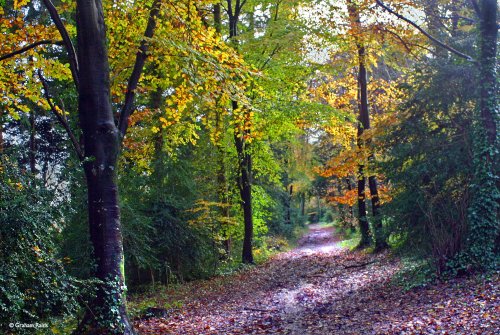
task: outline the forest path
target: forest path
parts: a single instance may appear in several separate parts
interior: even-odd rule
[[[189,283],[178,291],[166,292],[170,300],[181,300],[184,306],[166,317],[137,321],[135,325],[140,334],[224,335],[229,334],[279,334],[302,335],[357,334],[499,334],[494,331],[500,328],[498,316],[500,312],[498,277],[480,282],[476,280],[462,280],[407,292],[390,284],[391,279],[400,266],[398,260],[385,253],[373,255],[362,252],[353,252],[341,247],[333,228],[310,224],[309,231],[298,241],[298,247],[291,251],[278,254],[265,263],[238,274]]]

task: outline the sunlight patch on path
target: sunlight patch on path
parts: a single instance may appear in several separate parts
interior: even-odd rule
[[[298,287],[291,289],[282,288],[274,294],[273,301],[279,301],[281,308],[280,316],[283,321],[283,326],[287,334],[294,335],[305,335],[310,333],[304,318],[307,313],[307,307],[313,305],[318,304],[322,297],[328,296],[323,292],[323,289],[303,279],[298,283]],[[338,242],[331,242],[334,238],[333,229],[321,227],[317,225],[311,225],[308,232],[299,242],[299,247],[289,252],[282,255],[281,260],[303,258],[313,260],[315,256],[328,258],[343,249]]]

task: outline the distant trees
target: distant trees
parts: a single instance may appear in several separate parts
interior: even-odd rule
[[[337,109],[352,110],[353,102],[358,102],[360,114],[357,141],[358,145],[354,147],[353,123],[339,121],[332,118],[325,129],[337,146],[331,160],[320,171],[323,176],[337,178],[330,181],[340,194],[328,197],[331,201],[346,204],[357,202],[362,245],[370,243],[369,233],[373,234],[376,249],[380,249],[387,235],[393,242],[400,239],[430,250],[439,272],[450,267],[456,269],[482,268],[487,264],[496,264],[493,248],[498,237],[498,195],[496,157],[498,137],[494,131],[498,112],[496,81],[496,54],[497,28],[493,27],[494,4],[487,1],[475,1],[465,4],[434,1],[420,3],[378,2],[378,9],[363,1],[346,1],[346,10],[339,7],[336,14],[346,20],[351,34],[345,40],[351,40],[350,49],[333,44],[331,55],[332,70],[357,68],[355,75],[338,72],[324,77],[329,78],[315,89],[314,99],[321,99]],[[453,136],[461,136],[463,147],[473,148],[468,163],[463,163],[463,169],[453,169],[448,173],[435,171],[430,165],[450,164],[455,159],[442,152],[443,162],[435,157],[433,136],[451,142],[449,146],[461,146]],[[383,178],[382,191],[370,189],[371,201],[375,209],[370,227],[366,214],[365,175]],[[469,87],[455,103],[437,93],[447,91],[440,85],[447,75],[458,91]],[[398,230],[409,221],[413,222],[415,211],[423,217],[412,224],[416,227],[421,227],[430,238],[425,242],[416,231]],[[358,190],[356,200],[348,187],[337,181],[350,175],[358,175]],[[387,212],[377,220],[377,192],[386,200],[393,200],[386,207]],[[461,71],[476,79],[476,90],[457,78],[454,71]],[[404,15],[409,8],[425,15],[424,22],[419,25]],[[341,35],[345,28],[332,18],[331,24],[322,37],[335,30]],[[412,178],[421,181],[413,187],[402,183],[404,178],[408,184]],[[426,195],[411,200],[410,191],[415,195],[421,192]],[[434,110],[437,116],[430,118],[424,110]],[[431,119],[442,133],[432,131]],[[397,131],[401,126],[408,132],[407,137]],[[414,158],[406,160],[399,156],[403,152]],[[413,210],[403,204],[405,200],[412,204]],[[450,192],[445,202],[443,190]],[[458,119],[457,110],[462,110],[463,116]],[[350,142],[343,139],[346,134],[350,134]],[[368,106],[372,106],[371,115],[367,114]],[[449,154],[459,155],[453,148]],[[413,106],[406,105],[405,101],[412,101]],[[410,130],[411,121],[417,129]],[[461,180],[461,185],[456,184],[451,181]],[[400,165],[388,164],[397,161]],[[367,80],[366,73],[372,73]],[[380,159],[374,159],[374,152]],[[356,87],[355,93],[350,86]]]
[[[328,83],[319,86],[317,94],[334,108],[344,111],[349,116],[355,113],[358,122],[355,126],[347,116],[344,120],[337,120],[333,117],[325,129],[340,147],[339,153],[332,153],[332,158],[322,170],[323,176],[347,179],[347,182],[335,182],[340,186],[337,191],[340,195],[330,198],[335,202],[352,206],[354,198],[357,203],[357,216],[361,236],[359,247],[368,247],[373,243],[376,250],[381,250],[387,247],[386,236],[382,222],[381,201],[386,189],[381,192],[378,178],[382,177],[376,169],[375,152],[380,151],[374,136],[378,131],[377,127],[388,122],[396,101],[394,97],[398,90],[397,83],[401,76],[397,69],[408,51],[408,44],[413,43],[415,38],[409,30],[399,24],[390,21],[382,23],[378,21],[379,12],[367,1],[355,1],[347,0],[344,7],[340,5],[331,5],[337,10],[326,14],[322,20],[330,20],[327,28],[334,37],[331,42],[325,41],[326,46],[333,42],[330,53],[330,67],[334,75],[329,76]],[[350,180],[354,176],[357,182],[357,195],[354,194]],[[344,36],[343,43],[336,45],[335,40],[340,35]],[[372,207],[370,220],[367,211],[367,201]],[[370,191],[367,197],[367,185]],[[371,129],[374,123],[376,129]]]

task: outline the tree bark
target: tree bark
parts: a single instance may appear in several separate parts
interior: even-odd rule
[[[252,247],[253,237],[253,227],[252,196],[251,192],[252,184],[252,161],[251,156],[248,152],[248,143],[246,143],[243,136],[246,134],[241,134],[235,131],[234,139],[238,156],[239,166],[238,188],[239,188],[244,218],[244,235],[242,255],[242,263],[254,264]],[[238,108],[237,102],[233,100],[233,111]]]
[[[244,237],[242,255],[242,259],[243,263],[254,263],[252,247],[253,237],[253,224],[252,205],[251,182],[251,157],[243,147],[245,143],[242,139],[235,136],[235,140],[240,162],[240,176],[238,184],[239,184],[240,193],[244,215]]]
[[[358,106],[359,110],[358,121],[357,144],[359,149],[363,149],[364,145],[361,137],[366,126],[369,123],[367,97],[367,93],[361,89],[361,81],[364,79],[366,83],[365,54],[365,49],[362,44],[360,36],[361,32],[361,24],[358,9],[352,0],[348,0],[348,10],[350,21],[350,23],[356,43],[358,55]],[[361,163],[358,167],[358,216],[361,238],[358,248],[362,248],[369,245],[371,240],[368,220],[366,210],[366,193],[365,195],[366,182],[364,170],[366,168]]]
[[[366,180],[364,176],[364,166],[360,164],[358,172],[359,173],[358,180],[358,217],[361,236],[361,239],[358,245],[358,248],[362,248],[370,245],[371,240],[370,237],[369,225],[366,213],[366,197],[365,192],[366,184]]]
[[[221,4],[219,3],[213,5],[214,24],[216,32],[221,33],[222,29],[221,10]]]
[[[96,263],[95,276],[102,281],[97,290],[96,295],[77,332],[87,334],[102,334],[106,333],[133,334],[133,329],[126,314],[125,293],[124,259],[116,178],[117,160],[120,146],[118,129],[115,125],[110,99],[110,85],[106,30],[101,0],[77,0],[77,18],[79,75],[78,110],[84,145],[84,168],[88,190],[88,213],[90,236],[93,247],[94,258]]]
[[[359,119],[360,125],[358,128],[358,147],[364,148],[369,141],[365,144],[361,137],[365,130],[370,129],[370,123],[368,97],[366,59],[366,49],[361,37],[361,21],[358,7],[350,0],[348,2],[348,10],[352,28],[353,28],[358,56],[358,67],[359,65],[358,76]],[[368,177],[372,208],[373,219],[374,221],[373,227],[374,231],[375,249],[380,250],[386,247],[386,243],[382,231],[382,222],[380,216],[380,203],[378,193],[377,178],[373,175]],[[366,185],[365,176],[360,174],[364,172],[364,166],[360,166],[359,171],[361,180],[358,183],[358,201],[365,201],[364,189],[361,191],[361,186]],[[363,220],[363,225],[368,225],[366,215],[360,212],[360,225]],[[371,161],[375,157],[370,153],[369,160]],[[363,241],[366,237],[365,235],[362,239]],[[359,208],[367,206],[363,205]]]
[[[248,132],[235,130],[234,136],[235,146],[237,151],[239,166],[238,189],[239,188],[244,217],[244,235],[242,255],[242,263],[254,264],[252,247],[253,239],[253,219],[251,186],[252,188],[252,158],[249,152],[249,143],[245,141],[245,136],[248,136]],[[227,10],[229,18],[229,36],[230,40],[237,44],[236,38],[238,35],[238,30],[237,28],[241,11],[242,3],[238,0],[235,1],[227,0]],[[238,101],[232,101],[232,106],[234,112],[238,109]]]

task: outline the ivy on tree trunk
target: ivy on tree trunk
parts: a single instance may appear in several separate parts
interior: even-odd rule
[[[499,237],[499,227],[498,223],[500,204],[498,165],[498,125],[499,121],[497,81],[497,42],[498,38],[497,15],[497,0],[481,0],[479,8],[479,40],[480,52],[479,56],[480,78],[479,109],[476,113],[476,123],[474,133],[475,148],[474,153],[474,182],[472,188],[472,198],[468,214],[469,225],[468,244],[465,256],[465,263],[477,269],[483,269],[494,268],[497,260],[495,256],[495,246]]]
[[[78,59],[79,67],[78,111],[84,146],[84,168],[88,191],[88,206],[89,228],[96,268],[95,275],[102,283],[98,286],[96,296],[79,328],[80,332],[88,334],[100,334],[104,332],[122,334],[134,334],[127,316],[124,296],[125,292],[124,263],[116,171],[120,144],[120,135],[114,121],[110,97],[110,73],[108,61],[108,51],[106,45],[106,30],[102,5],[99,0],[93,1],[77,0]]]

